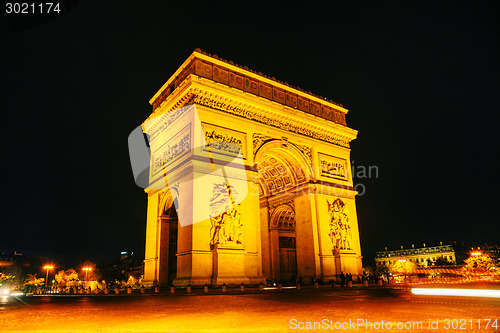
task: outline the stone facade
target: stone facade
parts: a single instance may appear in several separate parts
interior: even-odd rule
[[[361,253],[352,176],[350,170],[350,141],[356,138],[357,132],[347,127],[345,121],[347,110],[340,105],[202,52],[195,50],[184,63],[152,98],[153,111],[144,124],[161,119],[163,124],[167,124],[170,135],[161,153],[151,152],[150,186],[146,191],[148,198],[145,267],[145,284],[150,285],[195,285],[231,283],[258,283],[266,280],[301,280],[306,284],[315,278],[334,279],[341,271],[355,275],[362,273]],[[230,179],[234,186],[225,181],[214,181],[205,175],[219,168],[224,169],[224,179]],[[240,168],[231,164],[229,156],[241,154]],[[151,133],[154,125],[144,125],[144,132]],[[189,118],[197,122],[184,121]]]
[[[456,265],[457,262],[455,252],[451,245],[441,245],[429,247],[382,251],[378,251],[375,258],[375,262],[377,266],[388,266],[401,259],[405,259],[417,264],[415,265],[424,267],[431,266],[439,258],[452,264]]]

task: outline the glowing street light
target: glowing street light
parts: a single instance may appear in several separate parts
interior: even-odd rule
[[[45,282],[45,290],[47,289],[47,285],[49,270],[54,268],[54,267],[50,265],[47,265],[42,268],[47,270]]]
[[[85,278],[85,288],[87,288],[87,284],[88,274],[89,271],[92,271],[92,268],[90,267],[86,267],[82,268],[83,272],[84,270],[86,275]]]

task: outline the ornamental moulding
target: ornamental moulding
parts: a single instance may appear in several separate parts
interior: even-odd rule
[[[341,125],[346,126],[345,117],[346,110],[341,111],[342,105],[305,91],[297,87],[294,87],[273,78],[269,78],[261,73],[257,73],[245,67],[238,66],[231,62],[223,61],[217,57],[213,57],[196,49],[193,53],[183,65],[165,84],[150,101],[154,110],[160,107],[163,102],[169,99],[174,92],[178,91],[181,86],[188,80],[193,77],[206,79],[223,86],[234,89],[291,107],[297,110],[314,115]]]
[[[260,109],[253,106],[247,105],[240,102],[236,103],[228,98],[221,97],[212,93],[202,93],[198,94],[192,91],[193,96],[187,99],[195,104],[209,107],[232,114],[267,125],[287,131],[292,132],[337,145],[342,147],[349,148],[349,140],[343,137],[331,135],[310,129],[303,125],[298,125],[292,124],[297,121],[282,115],[276,115],[276,117],[271,117],[267,115],[269,111],[260,110]]]
[[[277,114],[272,117],[268,116],[270,110],[265,110],[234,99],[223,96],[217,94],[198,87],[192,87],[188,89],[177,99],[175,104],[167,107],[165,111],[160,111],[162,107],[156,109],[153,113],[154,116],[192,104],[196,104],[206,106],[251,120],[275,127],[283,130],[292,132],[337,145],[342,147],[349,148],[350,138],[339,135],[332,135],[319,131],[310,129],[307,124],[299,125],[294,125],[297,121],[282,114]],[[214,84],[225,90],[229,89],[218,83],[201,78],[201,80],[195,80],[208,88]],[[181,86],[187,87],[192,81],[190,76],[182,82]],[[160,104],[165,107],[169,102],[168,100]],[[175,90],[179,93],[179,88]]]
[[[285,205],[290,206],[295,213],[295,201],[294,203],[295,196],[293,197],[288,196],[271,202],[270,200],[269,205],[269,215],[272,215],[277,208],[282,206]]]

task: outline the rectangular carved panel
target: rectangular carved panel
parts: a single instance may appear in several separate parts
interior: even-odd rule
[[[310,113],[313,115],[320,117],[321,115],[321,111],[320,104],[316,102],[311,102],[310,105]]]
[[[212,64],[201,60],[196,59],[198,60],[194,61],[196,62],[195,67],[195,74],[208,79],[212,79]]]
[[[340,112],[340,124],[346,126],[347,126],[346,124],[345,115],[344,113]]]
[[[213,79],[214,81],[222,83],[228,85],[228,70],[219,66],[215,65],[213,67]]]
[[[272,85],[260,82],[259,83],[259,96],[272,100],[273,91],[272,90]]]
[[[285,104],[285,91],[282,89],[278,89],[280,88],[273,87],[273,101],[277,102],[278,103]]]
[[[229,72],[229,76],[228,83],[229,81],[229,86],[242,90],[244,90],[244,80],[243,75],[230,71]]]
[[[298,106],[299,110],[309,113],[309,102],[308,100],[304,98],[299,96],[298,99]]]
[[[318,158],[319,156],[319,160],[320,176],[324,177],[343,180],[346,181],[348,180],[348,161],[345,159],[325,154],[319,153]]]
[[[333,113],[333,118],[334,122],[341,124],[341,120],[342,121],[340,112],[335,110]]]
[[[293,94],[293,93],[286,92],[286,105],[292,107],[296,108],[298,103],[297,101],[298,99],[297,94]]]
[[[219,63],[215,64],[208,60],[203,60],[195,57],[171,82],[166,89],[159,94],[156,99],[152,102],[154,110],[159,107],[178,86],[191,74],[195,74],[201,77],[236,88],[273,101],[337,123],[346,126],[345,114],[334,107],[323,105],[322,101],[318,102],[307,96],[303,96],[292,91],[287,87],[282,88],[276,87],[274,83],[261,80],[257,78],[233,71]]]
[[[246,77],[244,79],[245,84],[244,85],[244,91],[249,92],[253,94],[258,95],[259,90],[258,87],[258,81],[254,79]]]
[[[247,157],[247,148],[246,133],[206,123],[202,123],[203,130],[207,146],[206,151],[209,147],[212,153],[219,153],[225,155],[236,156],[240,151],[245,160]]]
[[[161,175],[163,171],[163,167],[162,162],[166,167],[174,162],[186,154],[189,153],[192,145],[191,138],[191,129],[190,125],[187,125],[164,143],[155,150],[152,154],[152,166],[150,171],[153,179],[158,175]]]

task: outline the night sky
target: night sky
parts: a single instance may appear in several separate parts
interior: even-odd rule
[[[355,183],[364,185],[367,191],[356,200],[364,265],[370,264],[377,250],[387,247],[431,245],[454,240],[482,243],[499,243],[499,187],[500,37],[500,1],[412,2],[372,2],[368,5],[350,5],[344,1],[325,7],[316,2],[253,5],[249,2],[237,2],[231,7],[219,7],[211,3],[134,1],[65,1],[60,4],[64,13],[54,16],[6,15],[2,1],[1,32],[1,149],[2,154],[0,250],[17,251],[30,255],[42,254],[62,265],[75,266],[85,260],[101,263],[118,259],[120,251],[135,251],[138,256],[144,256],[147,195],[134,183],[127,147],[127,135],[153,111],[148,101],[193,51],[197,48],[341,103],[348,109],[347,125],[359,131],[358,138],[351,143],[354,166],[378,166],[378,178],[355,179]]]

